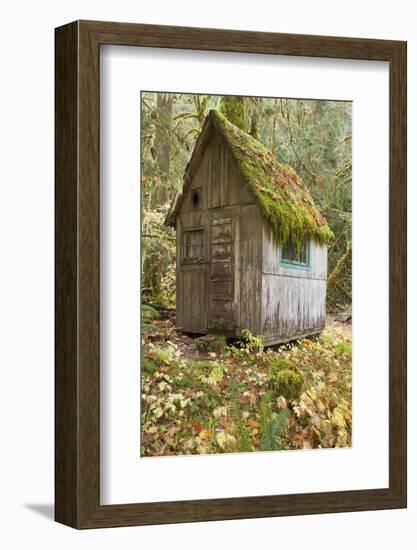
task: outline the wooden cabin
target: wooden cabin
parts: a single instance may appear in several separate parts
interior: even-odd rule
[[[325,220],[319,213],[306,186],[290,167],[279,164],[270,152],[258,141],[229,122],[218,111],[212,110],[207,116],[184,176],[182,192],[175,198],[165,223],[176,228],[176,269],[177,273],[176,294],[176,320],[178,329],[191,333],[220,333],[231,336],[240,336],[243,329],[248,329],[255,335],[264,335],[266,345],[286,342],[296,338],[319,333],[325,326],[326,308],[327,244],[333,235]]]

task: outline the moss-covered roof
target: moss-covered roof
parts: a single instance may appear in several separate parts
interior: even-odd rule
[[[211,110],[207,116],[190,161],[186,168],[182,193],[176,195],[165,221],[166,225],[175,225],[175,217],[181,207],[182,201],[204,152],[206,146],[210,141],[214,129],[224,141],[236,163],[239,171],[245,183],[253,194],[264,216],[270,222],[276,237],[282,245],[290,239],[296,246],[300,245],[304,237],[309,237],[319,242],[326,243],[332,240],[334,236],[325,219],[318,211],[306,186],[290,166],[279,163],[276,159],[259,141],[230,122],[216,110]]]
[[[279,242],[283,244],[290,238],[295,244],[299,244],[305,236],[320,242],[328,242],[332,240],[333,234],[325,219],[318,211],[306,186],[291,167],[279,163],[271,153],[257,140],[231,123],[216,110],[211,110],[208,115],[214,126],[227,144],[232,155],[245,182],[253,193],[259,205],[264,216],[268,219]]]

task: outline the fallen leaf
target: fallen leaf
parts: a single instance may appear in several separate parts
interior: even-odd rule
[[[287,403],[285,397],[281,395],[277,398],[276,402],[279,409],[283,409],[287,408]]]

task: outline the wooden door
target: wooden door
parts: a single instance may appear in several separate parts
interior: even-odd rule
[[[210,259],[209,282],[209,307],[208,324],[209,330],[224,333],[234,333],[235,324],[233,303],[234,299],[234,279],[235,275],[234,270],[235,263],[234,258],[234,247],[235,243],[234,232],[235,223],[232,217],[211,220],[210,235]]]

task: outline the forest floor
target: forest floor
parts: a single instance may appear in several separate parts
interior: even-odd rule
[[[221,453],[225,452],[342,447],[351,447],[352,340],[350,323],[343,323],[329,317],[325,330],[318,338],[300,340],[284,346],[263,349],[262,340],[248,334],[238,342],[230,343],[221,338],[194,338],[176,331],[174,314],[163,320],[152,308],[147,308],[142,325],[142,366],[141,371],[142,415],[141,456]]]

